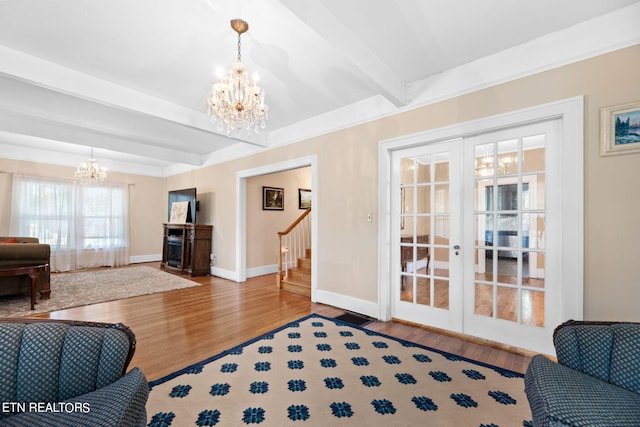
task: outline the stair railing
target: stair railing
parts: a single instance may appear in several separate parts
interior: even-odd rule
[[[311,217],[309,216],[311,209],[310,207],[284,231],[278,233],[279,246],[278,259],[277,289],[281,289],[281,283],[288,275],[289,268],[296,267],[298,258],[304,257],[306,250],[311,247]]]

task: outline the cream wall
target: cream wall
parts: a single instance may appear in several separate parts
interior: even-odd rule
[[[162,230],[163,215],[166,216],[166,195],[164,179],[137,175],[108,172],[109,182],[129,184],[130,222],[130,255],[134,260],[145,261],[152,257],[157,257],[162,251]],[[0,158],[0,213],[0,235],[9,235],[11,192],[11,178],[13,173],[62,178],[67,177],[72,178],[76,168],[13,160]]]
[[[342,295],[349,300],[377,304],[377,277],[378,243],[376,214],[378,202],[378,143],[382,140],[477,119],[571,97],[584,95],[585,103],[585,263],[585,318],[640,320],[637,302],[640,298],[640,271],[637,267],[637,244],[640,240],[640,230],[637,219],[640,202],[634,183],[640,182],[640,154],[604,158],[599,156],[599,110],[603,107],[640,100],[640,86],[637,72],[640,68],[640,45],[632,47],[485,89],[393,116],[229,162],[168,179],[170,185],[187,180],[199,188],[208,186],[225,205],[214,209],[216,236],[214,249],[218,254],[219,267],[231,270],[235,269],[235,172],[317,154],[318,194],[316,215],[318,222],[318,289],[331,294]],[[367,223],[367,213],[374,213],[374,223]]]

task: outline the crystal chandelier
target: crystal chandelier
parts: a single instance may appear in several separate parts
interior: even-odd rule
[[[249,29],[248,23],[240,19],[235,19],[231,21],[231,28],[238,33],[238,48],[237,61],[233,63],[226,77],[212,85],[211,95],[208,100],[208,112],[211,117],[211,121],[216,123],[218,131],[226,130],[228,136],[233,132],[239,132],[244,128],[249,135],[252,130],[257,133],[266,127],[267,113],[268,108],[264,102],[265,92],[257,85],[255,80],[249,78],[244,65],[241,61],[241,34]]]
[[[75,173],[75,178],[83,182],[92,182],[103,183],[105,180],[107,175],[106,173],[106,169],[98,164],[93,156],[93,149],[91,149],[91,158],[81,164],[77,166]]]

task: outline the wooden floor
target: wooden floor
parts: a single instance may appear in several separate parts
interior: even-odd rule
[[[150,381],[154,380],[181,368],[200,361],[287,323],[312,313],[333,317],[345,313],[340,309],[321,304],[311,303],[308,297],[285,291],[277,291],[275,285],[275,274],[250,279],[244,283],[238,283],[215,277],[202,277],[194,278],[201,286],[69,309],[33,316],[38,317],[124,323],[133,330],[137,338],[137,348],[130,367],[139,366]],[[366,328],[397,337],[519,372],[524,373],[530,360],[529,355],[515,353],[487,346],[449,335],[437,333],[426,328],[394,321],[390,322],[371,322]],[[159,268],[159,263],[147,263],[151,266]]]

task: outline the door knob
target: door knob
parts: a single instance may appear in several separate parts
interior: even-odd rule
[[[453,248],[455,251],[455,255],[459,255],[460,246],[458,245],[454,245]]]

